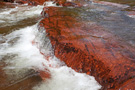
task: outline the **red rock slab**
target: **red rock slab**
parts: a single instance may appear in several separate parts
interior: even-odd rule
[[[53,47],[55,56],[66,63],[67,65],[68,66],[79,72],[83,72],[88,74],[94,76],[97,81],[102,85],[102,90],[114,90],[122,88],[121,90],[126,90],[131,88],[135,88],[134,84],[135,84],[134,80],[135,74],[135,58],[134,47],[131,47],[127,44],[123,42],[116,36],[109,32],[104,28],[96,24],[89,20],[86,20],[81,17],[82,11],[80,9],[82,8],[70,8],[62,7],[64,8],[56,7],[50,7],[44,10],[47,10],[44,12],[45,18],[40,22],[40,26],[45,28],[46,31]]]
[[[50,73],[43,71],[39,71],[40,75],[40,78],[41,76],[42,80],[47,80],[45,79],[51,78]]]
[[[9,2],[1,2],[0,0],[0,8],[6,8],[4,7],[9,8],[15,8],[16,5]]]
[[[34,6],[39,5],[43,5],[43,3],[39,2],[36,0],[15,0],[16,3],[21,4],[26,4]]]
[[[58,5],[65,6],[74,6],[78,7],[78,5],[77,4],[72,2],[68,2],[67,0],[27,0],[30,2],[34,2],[40,5],[43,5],[45,3],[43,2],[50,1],[55,1],[53,2],[57,4],[56,5],[60,6]]]
[[[48,0],[28,0],[28,1],[37,3],[39,5],[43,5],[45,1],[50,1]]]
[[[3,0],[3,2],[9,2],[14,3],[15,2],[20,4],[24,4],[28,3],[28,5],[43,5],[45,1],[50,1],[48,0]]]
[[[76,7],[81,6],[72,2],[70,2],[67,0],[2,0],[5,2],[11,2],[11,3],[15,2],[20,4],[24,4],[28,3],[26,4],[34,6],[38,5],[42,5],[45,3],[43,2],[50,1],[54,1],[55,4],[56,2],[56,5],[60,6],[58,5],[65,6],[72,6]]]
[[[35,5],[33,6],[38,5],[40,5],[40,3],[35,0],[36,1],[30,0],[2,0],[3,2],[1,3],[5,3],[6,1],[6,4],[10,4],[15,2],[19,4],[24,4],[28,3],[28,5]],[[42,4],[43,4],[43,3],[42,2]]]
[[[45,3],[43,2],[50,1],[56,1],[56,0],[15,0],[17,3],[24,4],[28,3],[30,5],[43,5]],[[57,0],[58,1],[56,2],[63,3],[65,2],[62,0]]]

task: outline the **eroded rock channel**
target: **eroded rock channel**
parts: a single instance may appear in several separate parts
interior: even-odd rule
[[[134,27],[135,22],[135,18],[134,11],[132,5],[132,10],[128,10],[130,6],[123,4],[118,4],[109,2],[99,1],[65,1],[59,0],[52,3],[47,1],[37,0],[17,0],[16,2],[20,4],[24,4],[29,3],[27,4],[31,6],[40,5],[44,4],[41,15],[40,17],[33,17],[40,22],[35,26],[31,26],[31,30],[36,28],[41,33],[36,33],[38,39],[30,39],[33,45],[34,45],[38,48],[41,55],[44,55],[39,57],[41,61],[39,61],[41,65],[35,68],[35,64],[31,64],[30,69],[32,69],[39,73],[37,76],[39,76],[45,81],[50,78],[52,78],[52,81],[47,81],[51,84],[46,84],[45,86],[41,85],[42,88],[35,87],[34,90],[41,90],[45,87],[48,88],[44,90],[53,90],[55,89],[50,87],[55,84],[57,85],[53,87],[56,87],[55,90],[98,90],[98,89],[103,90],[134,90],[135,88],[134,83],[135,85],[135,35],[134,37],[135,31],[134,32],[135,26]],[[75,77],[72,82],[77,83],[76,85],[80,86],[79,88],[74,87],[66,89],[64,87],[69,87],[68,84],[63,84],[63,87],[59,88],[57,87],[62,84],[57,84],[56,83],[56,80],[60,80],[64,81],[64,78],[57,73],[61,73],[64,72],[63,76],[68,72],[72,72],[65,77],[71,78]],[[92,83],[88,78],[88,81],[82,80],[86,75],[90,76],[94,76],[97,83],[93,81],[94,84],[93,87],[90,85],[87,85]],[[71,69],[67,69],[66,65],[76,71],[72,71]],[[42,57],[44,57],[46,61],[44,62]],[[30,25],[35,23],[33,19],[33,23],[30,23]],[[59,79],[54,76],[56,76],[63,79]],[[81,81],[83,84],[77,84]],[[35,53],[30,56],[36,55]],[[53,63],[57,61],[57,64]],[[83,85],[86,82],[86,86]],[[32,20],[31,18],[27,20]],[[81,75],[85,73],[82,77]],[[6,28],[6,26],[2,28]],[[40,41],[45,40],[42,42]],[[63,62],[60,64],[58,63]],[[78,73],[75,72],[80,72]]]

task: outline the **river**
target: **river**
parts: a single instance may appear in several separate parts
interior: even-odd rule
[[[0,10],[0,90],[97,90],[101,87],[94,78],[94,77],[87,75],[84,73],[78,73],[69,67],[68,67],[62,62],[53,55],[53,51],[49,40],[46,36],[46,33],[44,29],[39,27],[38,24],[41,19],[41,14],[40,14],[43,8],[44,7],[39,5],[37,6],[19,5],[15,5],[15,8],[7,7],[1,7]],[[51,77],[43,81],[40,77],[39,72],[40,71],[45,71],[50,73]],[[50,55],[49,59],[48,59],[43,55]]]
[[[11,6],[6,5],[0,6],[0,90],[99,90],[102,86],[97,82],[93,76],[90,76],[84,73],[79,73],[75,71],[69,67],[66,66],[64,62],[60,61],[59,59],[55,57],[49,38],[46,36],[47,34],[44,28],[39,27],[39,23],[42,19],[41,13],[43,9],[44,6],[40,5],[36,6],[20,5],[15,3],[13,6],[14,8]],[[91,20],[93,24],[94,23],[97,23],[105,27],[107,31],[112,33],[118,36],[123,39],[122,43],[125,42],[130,46],[133,47],[135,46],[135,35],[134,37],[135,31],[134,32],[135,27],[134,25],[135,23],[135,15],[130,13],[135,10],[135,7],[133,3],[132,4],[128,2],[117,2],[120,3],[124,3],[124,5],[119,4],[121,5],[114,4],[114,6],[108,6],[89,2],[85,5],[89,7],[82,14],[84,20]],[[44,71],[50,74],[50,76],[44,80],[40,76],[41,71]],[[50,3],[52,2],[48,2],[46,5],[51,6],[55,6],[57,5]],[[115,2],[117,1],[113,0],[111,0]],[[111,26],[108,25],[111,24]],[[128,3],[129,5],[126,4]]]

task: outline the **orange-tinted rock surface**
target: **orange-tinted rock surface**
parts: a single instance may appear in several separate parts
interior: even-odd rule
[[[28,3],[28,5],[35,5],[33,6],[38,5],[43,5],[45,3],[43,2],[50,1],[54,1],[54,3],[58,4],[56,5],[67,6],[78,6],[78,5],[72,2],[68,2],[67,0],[2,0],[5,2],[11,2],[11,3],[15,2],[20,4],[24,4]]]
[[[114,90],[118,89],[125,90],[129,89],[133,90],[135,87],[135,56],[134,47],[132,47],[125,43],[121,42],[119,38],[106,30],[106,29],[99,25],[88,20],[81,18],[82,10],[79,9],[82,7],[78,8],[67,8],[51,7],[47,9],[44,10],[47,10],[44,15],[46,16],[40,23],[41,26],[44,26],[53,46],[55,55],[57,57],[61,60],[65,62],[68,66],[79,72],[83,72],[88,74],[94,76],[99,83],[103,86],[102,89],[104,90],[108,89],[107,90],[111,89]],[[42,4],[47,0],[23,0],[19,1],[19,0],[17,2],[22,4],[27,3],[29,3],[29,5],[35,5]],[[76,6],[78,5],[70,2],[61,1],[57,0],[59,4],[61,4],[64,6]],[[50,74],[42,71],[40,71],[40,75],[43,79],[47,78],[50,78]]]
[[[3,7],[8,8],[13,8],[17,5],[15,5],[9,2],[1,2],[0,0],[0,8],[5,8]]]
[[[2,0],[5,2],[11,2],[11,3],[15,2],[20,4],[24,4],[28,3],[28,5],[44,5],[42,4],[46,1],[50,1],[48,0]]]
[[[47,10],[44,12],[45,18],[40,22],[40,26],[44,27],[51,41],[51,43],[54,49],[54,53],[56,57],[63,61],[67,64],[67,66],[71,67],[75,70],[79,72],[83,72],[88,74],[94,76],[99,83],[103,86],[102,89],[105,90],[114,90],[119,89],[124,90],[131,89],[135,88],[135,60],[135,56],[134,47],[129,46],[129,45],[124,42],[121,41],[121,39],[111,33],[101,26],[91,21],[84,18],[82,18],[82,12],[86,9],[80,8],[71,8],[61,7],[63,8],[57,7],[50,7],[46,9],[43,10]]]

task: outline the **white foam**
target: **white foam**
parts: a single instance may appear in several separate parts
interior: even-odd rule
[[[4,69],[13,70],[18,73],[24,69],[25,69],[25,71],[24,73],[30,69],[43,70],[45,68],[49,70],[51,75],[51,78],[46,81],[41,83],[39,86],[36,86],[32,89],[37,90],[97,90],[101,88],[101,87],[92,76],[87,75],[83,73],[78,73],[68,67],[62,62],[54,56],[50,57],[49,60],[46,60],[37,47],[37,46],[32,44],[33,40],[36,39],[35,42],[38,43],[40,50],[41,48],[39,44],[44,44],[43,46],[41,45],[43,50],[43,52],[46,56],[47,55],[52,52],[51,51],[50,48],[52,47],[48,44],[51,42],[45,42],[48,41],[44,39],[46,39],[50,40],[46,37],[45,36],[46,34],[42,32],[38,32],[38,30],[37,25],[33,25],[19,30],[17,30],[5,36],[2,37],[5,38],[6,42],[0,45],[3,47],[0,50],[0,55],[3,56],[8,54],[9,55],[13,55],[15,54],[16,56],[12,58],[8,58],[6,61],[6,63],[10,63],[11,64]],[[40,37],[42,40],[42,41],[39,39]],[[48,47],[48,49],[44,49]],[[23,73],[22,71],[21,75]],[[44,47],[45,45],[45,48],[43,48]],[[51,68],[50,66],[51,64]],[[39,40],[41,41],[38,41]]]
[[[44,4],[44,6],[48,7],[52,6],[56,7],[57,6],[56,3],[55,3],[51,1],[46,1]]]
[[[51,72],[51,79],[45,80],[47,81],[41,82],[43,83],[33,88],[35,90],[97,90],[101,88],[100,84],[99,86],[98,84],[95,80],[94,77],[90,76],[87,75],[82,73],[78,73],[73,70],[70,68],[66,66],[62,66],[62,67],[52,69]]]
[[[35,25],[33,26],[27,27],[13,32],[8,35],[4,36],[5,40],[6,38],[7,40],[5,43],[1,44],[0,55],[4,55],[3,56],[8,54],[12,54],[15,55],[13,54],[17,55],[12,59],[7,60],[8,63],[12,63],[11,67],[18,68],[30,68],[34,67],[38,68],[42,68],[42,61],[45,61],[43,57],[40,53],[39,49],[35,46],[32,45],[32,41],[33,41],[35,37],[35,33],[37,29],[37,25]],[[11,68],[9,67],[11,66],[7,67],[7,68]],[[37,65],[38,63],[38,67]]]
[[[2,12],[0,12],[0,20],[3,22],[0,22],[1,23],[6,23],[6,25],[9,24],[13,25],[12,24],[12,23],[17,22],[24,19],[36,17],[41,15],[40,14],[42,10],[43,6],[32,6],[34,7],[24,5],[22,6],[16,6],[16,8],[10,8],[2,10]]]
[[[12,70],[19,76],[23,75],[24,72],[25,74],[28,70],[32,69],[40,71],[40,70],[45,71],[45,68],[48,69],[51,76],[51,78],[47,79],[48,80],[42,82],[41,84],[34,87],[33,90],[97,90],[101,88],[101,87],[92,76],[87,75],[84,73],[80,73],[76,72],[72,69],[68,67],[62,62],[54,56],[52,47],[50,41],[46,36],[46,32],[45,32],[44,28],[40,27],[39,29],[38,24],[34,24],[36,25],[26,27],[18,30],[14,31],[6,36],[0,35],[0,41],[5,41],[2,43],[0,43],[0,60],[2,60],[2,58],[6,56],[7,57],[5,61],[8,66],[5,67],[5,71],[6,69],[9,73],[11,69]],[[1,16],[0,18],[1,20],[2,15],[8,16],[10,17],[5,17],[7,21],[8,20],[14,20],[12,21],[19,20],[26,18],[32,17],[39,14],[39,12],[41,12],[41,7],[43,6],[38,6],[40,9],[39,9],[36,7],[17,7],[13,9],[10,9],[4,12],[1,12],[0,15]],[[49,55],[50,57],[48,61],[46,58],[44,57]],[[41,52],[44,53],[45,56],[42,55]],[[21,71],[21,75],[20,73]]]

